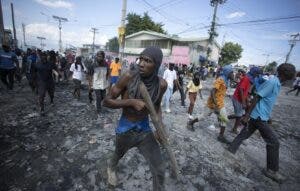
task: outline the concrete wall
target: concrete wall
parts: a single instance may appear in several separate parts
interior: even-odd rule
[[[125,54],[139,55],[144,49],[145,48],[126,48],[125,46],[124,51]],[[171,50],[169,49],[161,49],[163,53],[164,56],[169,56],[171,54]]]
[[[199,62],[199,57],[200,55],[204,57],[206,57],[207,51],[207,41],[202,41],[198,42],[190,42],[189,44],[190,50],[189,54],[190,58],[190,62],[193,63],[198,64]],[[210,60],[217,62],[219,57],[219,53],[220,51],[218,47],[214,44],[211,47],[212,51],[210,56]]]
[[[181,46],[185,44],[189,47],[189,52],[190,62],[193,63],[198,64],[199,62],[199,57],[200,55],[204,57],[206,57],[207,48],[207,40],[203,40],[195,42],[196,41],[189,41],[185,42],[181,41],[177,41],[170,39],[169,40],[167,49],[162,49],[163,54],[166,58],[171,56],[172,51],[172,46],[176,46],[177,45]],[[136,48],[126,47],[126,41],[130,40],[131,41],[152,40],[160,40],[162,39],[167,40],[167,38],[161,37],[155,35],[145,34],[140,34],[142,35],[135,36],[131,38],[126,38],[125,43],[124,53],[128,55],[138,55],[145,49],[143,48]],[[210,56],[210,60],[217,62],[218,61],[220,49],[217,47],[215,43],[211,46],[212,51]],[[199,48],[199,46],[201,47],[203,48]]]
[[[163,39],[167,39],[165,38],[153,35],[146,34],[143,34],[129,38],[126,38],[125,43],[126,41],[127,40],[152,40]]]

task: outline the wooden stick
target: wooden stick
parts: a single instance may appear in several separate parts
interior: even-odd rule
[[[147,109],[149,110],[151,119],[153,124],[161,141],[161,143],[165,149],[166,149],[171,161],[170,161],[173,174],[177,180],[179,175],[179,174],[177,162],[170,146],[169,140],[166,132],[163,126],[163,124],[155,110],[155,109],[148,91],[143,82],[141,82],[140,85],[140,91],[143,98],[146,104]]]

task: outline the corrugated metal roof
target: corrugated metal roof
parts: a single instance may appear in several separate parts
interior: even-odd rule
[[[147,31],[143,30],[136,33],[134,33],[125,37],[125,39],[128,39],[133,37],[138,36],[142,34],[147,34],[164,38],[169,39],[176,41],[183,42],[196,42],[208,40],[208,37],[194,37],[186,38],[188,37],[183,38],[177,37],[173,37],[169,35],[164,34],[153,31]],[[214,41],[217,47],[220,48],[222,47],[216,42],[218,41]]]

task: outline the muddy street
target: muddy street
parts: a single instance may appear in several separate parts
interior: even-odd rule
[[[152,190],[152,179],[149,166],[137,149],[131,149],[120,161],[117,169],[119,182],[118,186],[113,189],[107,185],[106,161],[114,149],[115,127],[122,110],[105,109],[105,114],[97,116],[95,105],[88,102],[87,87],[83,87],[81,100],[73,99],[71,84],[61,84],[56,87],[54,106],[50,106],[48,98],[46,101],[46,114],[45,118],[39,115],[36,97],[23,80],[22,85],[7,93],[4,89],[0,89],[0,105],[1,109],[0,122],[0,190],[20,191],[29,190],[49,191],[54,190],[129,190]],[[300,132],[299,128],[300,118],[300,110],[299,97],[285,95],[286,87],[282,87],[282,90],[272,115],[272,126],[277,133],[280,141],[280,170],[288,179],[281,185],[265,177],[261,172],[266,163],[265,144],[258,132],[244,143],[235,155],[228,152],[225,145],[216,140],[218,132],[216,116],[212,116],[196,124],[194,133],[186,129],[187,116],[186,107],[180,106],[179,93],[175,93],[172,99],[171,113],[163,113],[163,118],[170,135],[171,145],[176,157],[181,175],[178,182],[171,178],[169,166],[166,171],[166,189],[174,191],[211,190],[273,190],[297,190],[300,186]],[[208,88],[212,82],[210,78],[208,81],[204,82],[203,99],[197,99],[194,111],[202,114],[209,93]],[[224,134],[231,141],[236,135],[229,132],[234,123],[232,121]],[[230,99],[226,97],[226,106],[231,114],[233,109]],[[168,161],[166,153],[163,158]]]

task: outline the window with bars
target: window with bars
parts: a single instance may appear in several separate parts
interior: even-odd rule
[[[131,48],[145,48],[151,46],[157,46],[163,49],[167,49],[168,48],[168,44],[169,40],[143,40],[139,41],[135,40],[129,40],[127,41],[126,42],[126,47]]]

